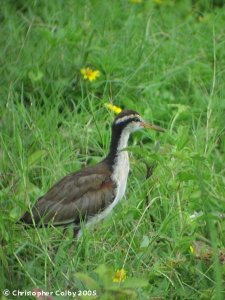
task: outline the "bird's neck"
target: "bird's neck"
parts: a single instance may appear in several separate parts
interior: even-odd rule
[[[116,130],[112,130],[112,135],[109,153],[106,159],[111,165],[114,165],[115,162],[121,152],[123,152],[122,150],[127,147],[130,134],[130,132],[126,128],[121,131]]]

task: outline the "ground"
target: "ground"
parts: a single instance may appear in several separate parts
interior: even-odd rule
[[[62,293],[76,291],[78,299],[224,299],[225,259],[225,167],[225,137],[224,124],[225,108],[224,77],[225,69],[224,32],[225,12],[222,1],[161,0],[81,1],[8,0],[1,2],[0,21],[0,58],[1,62],[0,99],[1,118],[0,123],[0,216],[1,247],[0,290],[53,291],[52,297],[58,299],[74,299],[72,295]],[[136,132],[130,140],[129,149],[131,168],[126,196],[107,219],[90,230],[85,230],[80,240],[74,243],[71,230],[64,234],[61,228],[52,228],[27,230],[16,223],[25,210],[63,176],[84,166],[99,162],[107,153],[110,140],[110,127],[115,113],[106,107],[106,103],[138,111],[145,119],[166,128],[164,135],[149,131]],[[23,294],[19,299],[35,299]],[[12,294],[8,299],[15,299]]]

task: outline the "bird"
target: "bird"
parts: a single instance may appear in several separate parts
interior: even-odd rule
[[[112,125],[111,141],[108,155],[101,161],[95,165],[86,167],[80,170],[66,176],[53,185],[46,194],[37,199],[33,207],[24,213],[18,222],[37,227],[43,227],[51,225],[69,227],[67,226],[72,225],[74,233],[74,237],[81,237],[83,226],[88,228],[106,217],[120,201],[123,197],[125,193],[129,171],[129,157],[126,149],[130,135],[134,132],[145,128],[149,128],[163,133],[164,129],[156,125],[145,122],[138,112],[126,109],[121,111],[115,118]]]

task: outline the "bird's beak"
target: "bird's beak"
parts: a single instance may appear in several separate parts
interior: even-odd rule
[[[156,131],[163,132],[167,131],[165,129],[159,126],[145,122],[142,123],[142,124],[144,128],[149,128],[155,130]]]

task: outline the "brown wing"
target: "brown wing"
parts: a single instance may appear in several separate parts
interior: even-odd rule
[[[48,192],[37,201],[32,209],[32,216],[30,212],[26,212],[20,220],[29,224],[33,224],[32,217],[36,225],[37,223],[46,224],[51,223],[55,225],[62,225],[74,222],[78,222],[82,218],[90,217],[101,211],[111,203],[113,202],[115,195],[114,196],[115,185],[110,177],[111,174],[105,170],[96,166],[96,167],[84,169],[83,171],[68,175],[51,188]]]

